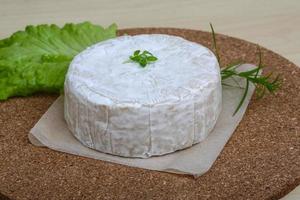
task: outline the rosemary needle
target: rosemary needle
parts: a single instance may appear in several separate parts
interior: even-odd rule
[[[213,43],[213,47],[215,51],[215,54],[217,58],[219,65],[221,65],[220,58],[218,51],[217,45],[216,38],[214,30],[212,23],[210,23],[210,27],[212,32]]]

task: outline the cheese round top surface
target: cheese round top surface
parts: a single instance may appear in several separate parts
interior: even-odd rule
[[[199,92],[213,83],[219,82],[220,78],[220,69],[216,58],[210,50],[203,46],[193,42],[188,41],[180,37],[160,34],[145,34],[134,36],[122,36],[99,43],[87,49],[74,58],[70,66],[68,73],[68,81],[71,86],[77,90],[77,95],[88,98],[88,100],[96,104],[102,104],[106,105],[114,103],[135,104],[149,105],[176,102],[185,99],[193,98],[194,94]],[[127,62],[129,58],[137,50],[146,50],[152,53],[158,60],[147,65],[143,68],[137,62]]]

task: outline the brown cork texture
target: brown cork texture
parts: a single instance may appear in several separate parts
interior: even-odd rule
[[[282,74],[283,85],[279,92],[259,100],[253,98],[242,121],[209,172],[196,179],[190,176],[165,173],[129,167],[67,154],[33,146],[29,141],[27,137],[29,131],[58,96],[41,94],[25,98],[13,98],[0,103],[0,193],[12,199],[68,199],[170,199],[174,200],[179,199],[277,199],[285,195],[300,183],[300,68],[279,55],[263,48],[263,62],[266,66],[264,74],[271,70]],[[242,40],[222,35],[217,35],[217,39],[220,49],[222,63],[225,64],[233,60],[242,59],[249,63],[258,63],[256,45]],[[122,29],[119,34],[163,33],[181,36],[189,40],[211,47],[211,37],[210,33],[200,31],[167,28]]]

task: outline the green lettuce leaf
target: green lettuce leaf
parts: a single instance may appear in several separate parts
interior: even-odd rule
[[[116,37],[117,26],[114,24],[105,29],[100,26],[94,25],[88,22],[76,24],[67,24],[61,28],[55,25],[47,25],[27,26],[25,31],[18,31],[8,38],[0,40],[0,100],[4,100],[10,97],[17,96],[26,96],[38,92],[46,92],[57,93],[63,90],[64,79],[70,63],[74,56],[89,46],[104,40]]]

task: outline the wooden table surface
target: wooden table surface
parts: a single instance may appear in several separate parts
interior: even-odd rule
[[[280,54],[287,58],[300,67],[300,0],[290,0],[286,1],[278,0],[245,0],[241,1],[237,0],[218,1],[206,0],[131,0],[124,1],[118,0],[24,0],[0,0],[0,38],[6,37],[17,30],[21,30],[28,24],[53,23],[61,25],[67,22],[76,22],[89,21],[106,26],[114,22],[118,24],[119,28],[140,27],[173,27],[209,30],[209,22],[212,22],[217,32],[247,40],[259,44]],[[300,185],[295,190],[282,199],[286,200],[300,200]]]

